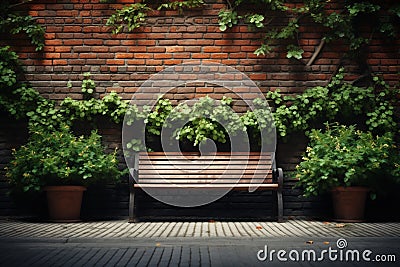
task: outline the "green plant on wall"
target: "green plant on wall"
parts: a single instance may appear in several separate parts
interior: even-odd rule
[[[343,67],[327,86],[319,86],[307,89],[303,93],[296,96],[285,96],[276,91],[267,93],[267,98],[274,104],[274,117],[277,130],[282,137],[297,131],[301,132],[308,131],[314,128],[321,128],[322,124],[328,121],[340,121],[350,124],[357,124],[362,129],[367,129],[376,134],[381,134],[387,132],[398,132],[397,123],[398,119],[395,114],[396,96],[400,91],[395,88],[391,88],[377,77],[372,78],[374,81],[372,85],[366,88],[355,86],[348,82],[344,81],[344,71]]]
[[[257,30],[264,33],[260,47],[254,51],[256,55],[265,55],[284,42],[288,58],[301,59],[304,51],[299,45],[298,40],[302,23],[307,24],[310,20],[316,25],[326,30],[321,39],[320,46],[307,64],[312,64],[312,62],[320,52],[325,43],[335,40],[344,41],[348,46],[348,50],[354,55],[359,55],[361,48],[369,43],[375,33],[380,33],[389,38],[395,37],[399,31],[397,26],[400,15],[400,4],[388,2],[364,1],[355,2],[351,1],[335,2],[320,0],[307,0],[300,3],[289,3],[279,0],[252,0],[248,1],[240,0],[226,0],[226,7],[220,9],[218,17],[220,31],[226,31],[236,25],[244,23]],[[136,3],[116,11],[107,21],[107,25],[112,27],[115,34],[122,31],[125,25],[129,32],[144,25],[147,14],[153,10],[145,0],[140,3]],[[156,9],[160,10],[165,9],[179,10],[182,12],[184,8],[195,8],[206,4],[200,0],[190,1],[168,1],[159,5]],[[363,27],[371,27],[370,35],[364,36],[361,32]],[[270,26],[277,21],[285,24],[278,27]],[[332,4],[336,5],[332,12]]]
[[[111,27],[114,34],[117,34],[121,32],[126,28],[128,31],[132,31],[142,26],[144,23],[148,13],[155,10],[149,6],[145,1],[141,1],[143,2],[131,4],[120,9],[110,16],[106,23],[106,25]],[[189,8],[198,7],[204,4],[204,1],[200,0],[188,0],[186,1],[172,1],[167,3],[163,3],[158,6],[157,10],[169,9],[170,10],[178,10],[183,13],[183,9]]]
[[[36,51],[42,50],[44,46],[44,37],[45,29],[41,25],[37,24],[35,20],[32,16],[21,14],[16,8],[27,3],[33,0],[22,0],[16,3],[15,2],[3,1],[0,4],[0,32],[4,34],[8,33],[12,34],[25,33],[30,39],[32,44],[36,47]]]

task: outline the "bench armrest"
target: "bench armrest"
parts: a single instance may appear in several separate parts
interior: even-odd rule
[[[283,182],[284,174],[282,168],[278,168],[273,170],[273,178],[274,182],[276,182],[281,190],[283,187]]]

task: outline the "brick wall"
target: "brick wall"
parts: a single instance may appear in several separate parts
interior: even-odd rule
[[[29,7],[29,13],[39,21],[46,29],[44,52],[36,53],[25,36],[10,37],[2,36],[18,53],[26,71],[26,77],[38,91],[48,98],[60,100],[68,96],[77,99],[81,99],[80,87],[84,72],[91,72],[92,78],[97,84],[96,93],[100,96],[115,90],[123,99],[130,99],[142,83],[154,74],[169,66],[193,60],[204,60],[225,64],[245,73],[265,92],[278,89],[289,94],[299,93],[308,87],[326,84],[340,63],[345,65],[354,79],[363,72],[358,68],[356,62],[349,60],[341,60],[345,47],[340,41],[326,44],[322,52],[311,66],[305,66],[320,42],[323,29],[307,23],[301,29],[299,35],[299,43],[305,52],[303,60],[287,59],[283,50],[279,49],[269,55],[256,57],[253,53],[259,46],[262,33],[251,31],[243,24],[223,32],[219,32],[217,20],[218,10],[226,5],[224,0],[210,0],[205,7],[188,11],[183,14],[173,11],[154,12],[149,17],[146,24],[132,33],[113,35],[105,23],[114,10],[134,1],[116,0],[116,4],[103,4],[96,0],[35,0]],[[371,66],[373,72],[381,74],[391,85],[398,82],[400,73],[399,40],[390,41],[379,38],[371,40],[367,61]],[[318,210],[325,209],[316,201],[297,201],[299,192],[291,190],[292,183],[290,180],[285,192],[287,204],[285,210],[286,215],[303,215],[312,213],[313,208],[319,206]],[[178,100],[207,95],[218,98],[226,94],[221,88],[202,86],[179,88],[167,96],[172,99]],[[282,144],[278,145],[279,164],[287,170],[292,170],[299,159],[304,143],[296,140],[290,145]],[[103,123],[106,134],[105,140],[110,147],[120,146],[120,133],[117,126],[110,127],[107,122]],[[121,214],[125,212],[126,192],[120,197],[114,198],[109,210],[115,210],[118,205]],[[15,143],[6,141],[1,144],[2,163],[9,158],[9,146]],[[1,126],[2,134],[7,133],[15,126],[11,119]],[[271,23],[276,26],[285,23],[277,14],[271,13],[275,18]],[[66,87],[69,81],[73,84],[72,88]]]
[[[261,33],[249,31],[247,26],[241,25],[223,32],[218,29],[217,16],[219,8],[224,6],[225,1],[217,0],[203,8],[187,11],[182,16],[175,11],[155,12],[148,18],[146,25],[138,29],[133,33],[113,35],[105,24],[108,17],[118,8],[129,2],[116,0],[117,4],[102,4],[97,1],[37,0],[30,6],[30,14],[46,27],[46,45],[43,53],[35,53],[29,44],[16,38],[14,45],[27,69],[26,77],[40,92],[53,99],[63,99],[66,95],[80,99],[80,84],[83,72],[90,71],[97,84],[97,91],[100,95],[113,90],[128,100],[141,84],[153,74],[169,66],[192,60],[202,59],[225,64],[242,71],[258,84],[264,92],[277,89],[290,93],[300,92],[306,87],[325,84],[337,67],[344,47],[340,42],[327,44],[320,55],[312,66],[305,66],[320,41],[323,31],[311,25],[302,27],[299,35],[301,48],[305,51],[303,60],[287,59],[282,50],[263,56],[258,57],[252,53],[260,44]],[[398,54],[399,40],[393,42],[377,39],[372,41],[368,60],[374,72],[383,73],[385,79],[394,82],[398,80],[399,64]],[[352,62],[347,62],[350,71],[357,72]],[[271,23],[275,25],[282,24],[281,19],[275,19]],[[72,81],[73,88],[66,88],[67,81]]]

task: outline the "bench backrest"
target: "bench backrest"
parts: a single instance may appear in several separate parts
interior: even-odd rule
[[[138,172],[138,182],[141,184],[161,183],[182,184],[218,184],[247,183],[245,184],[255,183],[259,184],[264,183],[273,183],[273,177],[272,173],[273,163],[273,153],[245,152],[219,152],[212,154],[206,154],[200,155],[199,153],[187,152],[149,152],[147,153],[139,153]]]

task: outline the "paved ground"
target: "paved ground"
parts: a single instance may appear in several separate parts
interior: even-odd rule
[[[341,224],[329,222],[298,220],[290,220],[284,223],[266,222],[148,222],[130,224],[123,220],[109,221],[85,222],[73,224],[57,223],[35,223],[12,219],[0,219],[0,266],[284,266],[375,266],[399,266],[400,258],[400,223],[375,223]],[[372,253],[363,259],[362,254],[367,248]],[[283,250],[280,255],[286,262],[279,261],[277,250]],[[392,260],[391,263],[376,262],[380,259]],[[359,255],[360,261],[354,261]],[[370,258],[371,262],[364,261]]]

